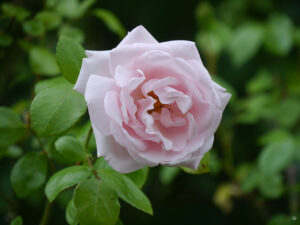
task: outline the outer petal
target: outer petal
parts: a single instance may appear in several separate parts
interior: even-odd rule
[[[172,53],[172,50],[167,46],[163,46],[157,43],[146,44],[144,43],[135,43],[131,45],[123,45],[119,46],[116,48],[111,50],[110,55],[110,61],[109,59],[110,69],[111,73],[114,74],[116,69],[118,66],[131,67],[131,66],[135,59],[143,54],[148,51],[151,51],[156,50],[165,52]],[[138,64],[136,68],[137,69],[139,69]]]
[[[198,50],[195,43],[190,41],[187,41],[178,40],[174,41],[171,41],[159,43],[161,44],[159,45],[166,46],[172,49],[173,53],[172,55],[175,57],[184,58],[182,59],[188,60],[193,59],[198,61],[202,63]]]
[[[111,134],[110,127],[110,121],[111,121],[110,117],[106,114],[104,106],[104,102],[105,96],[107,92],[114,89],[115,88],[115,84],[113,79],[111,78],[103,77],[95,75],[92,75],[88,81],[87,85],[87,89],[85,93],[85,99],[87,103],[90,116],[93,126],[94,127],[98,130],[99,130],[100,134],[105,136]]]
[[[135,28],[130,32],[127,35],[120,43],[118,46],[134,44],[135,43],[158,43],[156,39],[141,25]]]
[[[225,88],[222,87],[218,84],[214,82],[213,81],[213,85],[217,93],[216,93],[218,98],[220,102],[219,105],[219,107],[223,112],[225,108],[229,101],[231,97],[231,94],[227,93]]]
[[[197,169],[201,160],[206,152],[208,152],[212,147],[214,139],[214,136],[212,136],[207,140],[206,140],[203,146],[197,152],[193,153],[192,159],[193,159],[191,163],[185,166],[193,169]]]
[[[143,167],[144,167],[144,165],[136,161],[128,154],[127,150],[117,143],[112,136],[105,136],[107,137],[102,136],[96,128],[93,129],[96,140],[97,148],[97,152],[99,157],[102,156],[106,159],[111,167],[121,173],[128,173],[139,169]]]
[[[111,77],[109,69],[109,52],[111,51],[86,51],[86,55],[89,57],[83,59],[81,69],[76,83],[74,87],[74,89],[84,95],[86,89],[86,85],[89,79],[92,74],[100,76],[109,77]]]

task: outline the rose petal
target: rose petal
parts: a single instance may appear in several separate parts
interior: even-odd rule
[[[186,95],[183,93],[179,91],[174,88],[170,87],[162,87],[164,88],[160,88],[155,91],[161,103],[166,104],[170,104],[174,102],[176,102],[176,103],[182,114],[184,114],[188,112],[192,105],[192,101],[190,96]]]
[[[155,90],[165,86],[172,85],[177,85],[178,83],[178,79],[177,81],[176,77],[172,77],[168,76],[160,79],[151,79],[143,84],[141,89],[144,96],[147,96],[148,93],[152,91],[156,92],[155,91]]]
[[[196,170],[198,168],[199,164],[205,153],[209,151],[212,147],[214,139],[214,136],[212,136],[207,140],[206,140],[204,145],[198,150],[200,151],[195,152],[192,157],[192,162],[189,164],[185,166],[187,167]]]
[[[100,134],[105,136],[111,134],[110,127],[110,119],[104,108],[104,99],[107,92],[111,90],[114,90],[115,86],[114,80],[111,78],[94,75],[91,75],[89,79],[87,84],[87,88],[85,94],[85,99],[87,103],[88,107],[89,114],[91,119],[91,121],[94,127],[99,130]]]
[[[164,108],[163,107],[160,114],[156,113],[153,113],[153,117],[158,119],[161,124],[165,127],[167,128],[174,127],[179,127],[183,126],[187,123],[185,119],[183,117],[175,116],[177,115],[172,115],[168,109]]]
[[[86,51],[86,55],[89,57],[83,59],[81,69],[76,83],[74,87],[74,89],[84,95],[86,88],[86,86],[87,82],[92,74],[100,76],[108,77],[112,77],[111,76],[109,69],[109,52],[111,51]]]
[[[95,136],[97,148],[98,157],[103,156],[107,161],[112,168],[121,173],[128,173],[142,168],[146,165],[144,165],[135,160],[129,155],[127,150],[116,142],[112,136],[102,136],[99,131],[95,128],[93,130]]]
[[[114,122],[111,123],[111,128],[114,139],[122,146],[126,147],[127,149],[131,149],[135,151],[144,151],[146,148],[146,146],[144,142],[140,140],[139,140],[137,136],[133,136],[133,132],[130,132],[130,133],[123,127]]]
[[[166,46],[171,48],[173,52],[172,54],[174,57],[178,57],[187,60],[193,59],[199,61],[201,64],[202,62],[200,56],[195,43],[191,41],[177,40],[175,41],[170,41],[159,43],[163,46]]]
[[[130,32],[128,32],[128,33],[124,39],[122,40],[118,46],[135,44],[136,43],[158,43],[156,39],[141,25],[135,28]]]
[[[136,58],[140,56],[146,52],[154,50],[158,50],[164,52],[172,53],[172,51],[169,47],[165,46],[162,46],[158,44],[154,44],[134,43],[136,44],[128,45],[122,45],[110,51],[110,61],[109,59],[110,69],[111,73],[114,74],[116,69],[118,66],[129,67],[134,67],[133,65]],[[138,65],[134,68],[136,69],[140,69]]]
[[[218,107],[219,107],[221,111],[225,111],[224,110],[229,101],[231,97],[231,94],[227,93],[225,88],[222,87],[218,84],[214,82],[213,81],[213,85],[216,91],[216,94],[219,101],[218,103]]]

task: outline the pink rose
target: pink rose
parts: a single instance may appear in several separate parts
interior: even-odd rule
[[[158,43],[143,26],[138,26],[125,37],[117,47],[109,51],[85,51],[88,57],[84,58],[79,76],[74,88],[85,96],[97,144],[98,156],[103,156],[115,170],[125,173],[137,170],[145,166],[155,166],[159,164],[170,166],[184,166],[196,169],[202,157],[212,146],[215,132],[220,122],[223,111],[231,96],[226,90],[214,82],[203,65],[194,42],[186,41],[173,41]]]

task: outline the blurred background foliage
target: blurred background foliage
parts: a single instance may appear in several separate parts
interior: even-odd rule
[[[227,88],[233,96],[225,112],[222,123],[217,132],[214,147],[205,159],[205,164],[211,172],[198,175],[190,174],[194,171],[183,171],[177,168],[158,167],[150,169],[148,179],[143,189],[151,201],[154,211],[154,216],[149,216],[123,203],[120,217],[124,224],[160,224],[251,225],[255,224],[278,225],[300,224],[299,204],[300,180],[300,6],[299,0],[224,0],[220,1],[140,0],[84,0],[48,0],[42,1],[14,0],[1,3],[0,22],[0,102],[1,106],[9,107],[12,111],[1,108],[0,121],[0,224],[9,224],[15,218],[13,224],[21,224],[19,216],[23,218],[24,224],[39,224],[46,199],[44,195],[44,178],[31,185],[36,187],[32,193],[21,192],[26,196],[16,196],[9,178],[14,164],[26,153],[39,151],[39,143],[26,128],[28,113],[34,95],[48,86],[58,84],[60,72],[56,61],[55,52],[57,42],[60,36],[66,36],[81,44],[86,49],[101,50],[114,48],[129,30],[142,23],[159,41],[165,41],[178,39],[195,40],[203,61],[215,81]],[[60,194],[54,205],[50,224],[66,224],[65,210],[70,198],[70,190]],[[86,114],[68,133],[80,138],[88,131]],[[8,116],[16,125],[13,135],[5,131]],[[44,140],[47,149],[54,149],[52,137]],[[49,152],[59,166],[61,159],[55,150]],[[44,170],[43,165],[37,165],[38,170]],[[91,144],[91,151],[95,151],[95,146]]]

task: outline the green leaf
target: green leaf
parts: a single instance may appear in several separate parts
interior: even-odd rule
[[[94,11],[94,15],[98,18],[102,20],[108,28],[109,30],[118,35],[121,40],[126,34],[126,31],[120,20],[115,16],[112,12],[105,9],[97,9],[95,10]]]
[[[139,188],[142,188],[146,181],[148,176],[149,169],[150,168],[146,167],[144,168],[143,168],[139,170],[129,173],[126,174],[126,176],[130,178]]]
[[[280,215],[277,215],[273,217],[272,217],[270,221],[268,221],[267,225],[299,225],[299,222],[297,222],[297,218],[299,221],[299,215],[295,216],[286,216],[282,214],[278,214]],[[295,219],[292,218],[295,217]]]
[[[96,170],[105,169],[112,169],[105,159],[103,158],[105,157],[99,157],[96,161],[94,165],[94,169]]]
[[[216,56],[220,54],[223,49],[227,46],[228,41],[230,40],[231,32],[230,28],[225,24],[220,22],[215,22],[211,24],[210,25],[207,30],[202,31],[198,33],[196,37],[196,41],[197,45],[199,45],[200,49],[205,52],[208,56]]]
[[[273,109],[274,105],[273,95],[269,94],[258,94],[260,95],[255,95],[241,101],[239,103],[238,107],[240,108],[241,112],[236,119],[237,119],[238,122],[245,123],[254,123],[263,118],[267,118],[269,119],[274,113]]]
[[[42,21],[35,18],[30,20],[29,20],[24,23],[23,24],[23,30],[29,35],[33,37],[38,37],[44,35],[45,31],[45,26],[44,28],[43,23]]]
[[[255,94],[263,92],[272,88],[273,86],[272,74],[267,70],[265,69],[260,69],[257,74],[246,84],[246,88],[247,92],[251,94]]]
[[[7,3],[3,3],[5,4],[2,4],[2,10],[4,15],[8,17],[15,18],[16,18],[17,21],[21,22],[27,18],[30,14],[30,12],[25,9],[21,7],[16,6],[12,4]]]
[[[60,155],[63,160],[68,164],[72,164],[86,160],[87,156],[86,152],[84,148],[80,142],[75,138],[70,136],[63,136],[65,137],[60,137],[55,143],[55,147],[57,151]]]
[[[66,79],[72,83],[75,83],[79,74],[81,66],[82,60],[85,56],[85,54],[84,50],[81,45],[80,45],[74,41],[66,37],[61,37],[57,45],[56,54],[58,64],[61,71],[61,72]]]
[[[279,172],[286,168],[293,159],[295,151],[294,141],[288,138],[280,141],[278,141],[271,143],[265,147],[262,151],[259,156],[258,161],[259,170],[264,174],[270,176]]]
[[[210,25],[215,19],[214,10],[214,8],[211,3],[207,2],[199,2],[195,11],[196,20],[199,25],[200,28],[206,27]]]
[[[296,98],[291,98],[291,97],[281,101],[281,103],[276,106],[276,110],[274,119],[282,126],[285,127],[291,127],[296,125],[299,120],[300,116],[300,100]]]
[[[41,11],[34,17],[38,20],[41,21],[43,25],[46,30],[50,30],[58,27],[61,23],[61,19],[60,15],[54,12],[48,11]]]
[[[63,26],[62,26],[58,33],[58,37],[59,37],[63,36],[69,38],[78,43],[82,43],[84,40],[84,34],[82,30],[76,27],[67,24]]]
[[[159,177],[161,182],[165,185],[166,185],[170,184],[179,173],[180,172],[180,168],[178,167],[161,167],[159,173]]]
[[[94,4],[96,0],[87,0],[83,1],[75,0],[47,0],[46,3],[47,7],[50,8],[54,8],[59,14],[69,18],[80,18],[87,10],[90,7]]]
[[[281,129],[274,129],[261,136],[259,140],[259,143],[263,145],[267,144],[271,144],[277,141],[285,140],[290,137],[290,135],[288,131]]]
[[[8,108],[2,107],[0,107],[0,134],[1,132],[0,139],[0,147],[5,146],[7,146],[16,142],[21,139],[26,129],[25,125],[22,122],[19,117],[15,112]]]
[[[21,198],[25,197],[32,193],[37,189],[43,185],[46,179],[47,169],[47,161],[45,157],[40,153],[28,153],[16,162],[13,168],[11,175],[11,182],[14,189],[18,197]]]
[[[0,158],[4,157],[11,158],[18,158],[22,155],[23,151],[19,146],[15,145],[11,145],[6,148],[8,149],[0,150]]]
[[[272,53],[281,56],[288,54],[292,46],[293,42],[293,25],[291,20],[288,16],[280,14],[274,14],[276,13],[272,14],[268,20],[267,25],[267,29],[265,43],[266,48]]]
[[[23,221],[21,217],[19,216],[18,216],[12,220],[10,224],[11,225],[23,225]]]
[[[66,209],[66,219],[69,225],[77,225],[78,223],[77,218],[77,214],[74,202],[74,198],[72,198],[69,202]]]
[[[117,222],[115,225],[123,225],[123,223],[119,218]]]
[[[145,212],[151,215],[153,214],[153,213],[150,201],[148,199],[144,194],[135,184],[132,180],[125,175],[116,172],[116,171],[108,169],[103,169],[98,171],[98,173],[102,181],[111,188],[116,191],[118,195],[120,198],[136,208]]]
[[[231,56],[233,61],[237,66],[241,66],[242,65],[253,57],[257,52],[263,41],[264,35],[264,30],[263,28],[260,24],[252,22],[250,23],[245,23],[240,26],[236,31],[233,36],[231,41],[229,43],[228,50]]]
[[[67,84],[68,82],[63,77],[59,76],[59,77],[52,78],[44,80],[43,80],[39,82],[35,85],[34,90],[36,95],[40,93],[39,92],[44,90],[49,87],[54,87],[63,83]]]
[[[268,198],[276,198],[280,197],[283,192],[283,183],[281,175],[279,174],[268,175],[260,174],[259,187],[259,189],[264,196]]]
[[[79,118],[85,113],[86,109],[86,105],[82,95],[72,89],[72,85],[68,83],[60,84],[54,87],[50,87],[40,92],[34,99],[31,106],[30,111],[32,122],[32,128],[36,131],[38,135],[43,136],[49,136],[58,134],[63,132],[69,128],[76,123]]]
[[[77,217],[80,224],[89,225],[114,225],[117,221],[119,215],[120,207],[117,196],[116,192],[108,186],[103,182],[93,178],[82,182],[76,187],[74,195],[74,201],[77,213]]]
[[[86,180],[88,177],[92,175],[91,170],[88,166],[81,165],[79,166],[73,166],[63,169],[51,176],[45,187],[45,193],[47,197],[51,202],[56,198],[59,193],[65,189],[75,185],[82,181]]]
[[[251,170],[250,171],[244,179],[242,180],[241,185],[241,189],[246,193],[250,192],[255,189],[258,185],[260,180],[260,176],[259,171],[255,168]]]
[[[53,53],[46,49],[41,47],[33,47],[32,49],[31,47],[29,54],[31,67],[34,73],[38,75],[46,75],[51,76],[59,74],[59,70],[57,64],[55,56]]]

